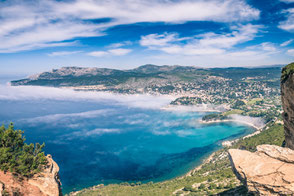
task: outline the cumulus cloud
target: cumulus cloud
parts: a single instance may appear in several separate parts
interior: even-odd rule
[[[0,53],[21,51],[47,47],[58,46],[69,44],[75,44],[75,42],[66,43],[63,41],[81,37],[89,37],[105,35],[105,30],[116,25],[131,24],[141,22],[156,22],[179,23],[190,21],[203,21],[232,22],[249,21],[259,18],[259,11],[247,4],[245,0],[215,0],[203,1],[205,0],[193,1],[187,0],[179,1],[165,0],[167,1],[151,0],[111,0],[99,0],[101,1],[87,0],[59,1],[52,0],[48,1],[40,0],[36,2],[11,0],[13,1],[0,1],[0,21],[1,25],[0,30]],[[92,22],[97,19],[110,19],[108,20],[101,20],[101,22]]]
[[[186,37],[180,38],[178,34],[174,33],[156,34],[152,34],[141,37],[140,44],[152,50],[159,50],[165,53],[171,54],[190,55],[201,55],[222,54],[236,45],[242,43],[252,40],[258,34],[259,30],[262,26],[258,25],[246,24],[248,25],[234,26],[231,27],[232,32],[230,33],[217,34],[212,32],[194,36],[195,37]]]

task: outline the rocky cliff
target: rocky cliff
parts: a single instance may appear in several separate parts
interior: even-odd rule
[[[294,195],[294,63],[292,63],[283,68],[281,79],[281,95],[284,112],[283,115],[284,120],[285,148],[272,145],[263,145],[257,146],[257,151],[253,153],[248,151],[236,149],[230,149],[229,154],[232,166],[235,173],[239,180],[247,187],[248,191],[253,193],[256,195]]]
[[[294,151],[288,148],[283,148],[278,146],[270,145],[261,145],[257,147],[257,151],[253,153],[248,151],[236,149],[230,149],[229,152],[230,157],[233,168],[236,175],[241,182],[247,186],[249,192],[253,193],[256,195],[294,195]]]
[[[47,164],[42,172],[33,176],[33,177],[28,179],[23,177],[16,176],[9,172],[3,173],[5,172],[0,171],[0,196],[5,195],[10,195],[33,196],[58,196],[62,195],[61,188],[61,184],[58,173],[59,172],[59,168],[55,161],[52,159],[51,155],[47,155],[48,164]]]
[[[294,149],[294,63],[292,63],[283,68],[282,72],[281,85],[281,94],[284,112],[283,117],[284,117],[284,121],[285,137],[286,147],[288,147],[292,149]]]

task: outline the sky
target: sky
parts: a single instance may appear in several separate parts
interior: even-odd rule
[[[0,0],[0,75],[19,74],[31,74],[67,66],[94,67],[101,67],[121,69],[129,69],[145,64],[168,65],[176,65],[205,67],[254,66],[286,64],[294,61],[294,0],[25,0]]]

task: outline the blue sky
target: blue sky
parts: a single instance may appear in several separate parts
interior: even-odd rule
[[[204,67],[249,66],[284,64],[294,61],[294,0],[95,0],[67,0],[63,1],[47,0],[25,0],[0,0],[0,74],[11,74],[20,73],[29,74],[66,66],[103,67],[125,69],[136,67],[145,64],[170,65],[188,65]]]

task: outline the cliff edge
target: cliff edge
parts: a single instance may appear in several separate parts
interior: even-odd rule
[[[248,151],[236,149],[229,149],[229,156],[233,170],[239,180],[247,187],[248,191],[256,195],[294,195],[294,63],[292,63],[283,68],[281,78],[281,98],[284,111],[283,116],[284,122],[285,144],[285,148],[273,145],[263,145],[257,146],[257,151],[253,153]]]
[[[229,153],[234,172],[239,180],[247,187],[248,191],[256,195],[294,195],[294,151],[288,148],[283,148],[278,146],[272,145],[261,145],[257,147],[257,151],[253,153],[248,151],[236,149],[230,149]]]
[[[48,163],[44,168],[44,169],[41,173],[35,174],[32,178],[28,178],[16,176],[10,172],[6,172],[0,171],[0,196],[5,195],[11,195],[34,196],[58,196],[62,195],[61,188],[61,183],[59,179],[59,168],[55,161],[52,158],[50,154],[46,156]]]
[[[282,72],[281,83],[281,93],[282,103],[284,111],[283,117],[284,119],[285,141],[286,147],[293,149],[294,149],[294,63],[292,63],[283,68]]]

